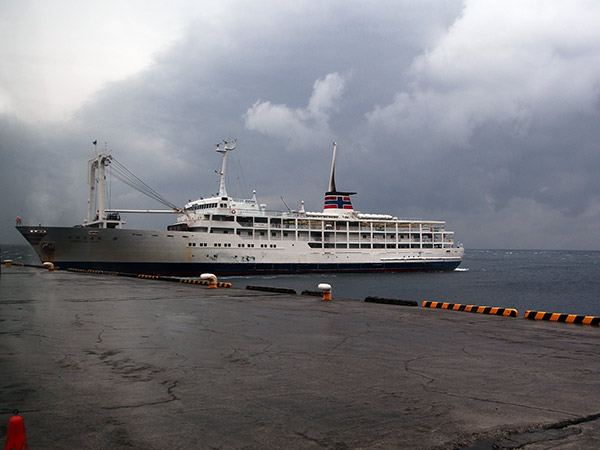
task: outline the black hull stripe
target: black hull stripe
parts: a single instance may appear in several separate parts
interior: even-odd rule
[[[320,273],[335,273],[384,272],[433,271],[452,271],[459,265],[460,261],[411,262],[393,263],[336,264],[302,264],[292,263],[270,264],[244,264],[238,263],[234,264],[220,263],[139,263],[105,262],[54,261],[55,266],[64,269],[72,269],[95,270],[154,275],[175,276],[198,276],[203,273],[209,272],[219,276],[275,274]]]

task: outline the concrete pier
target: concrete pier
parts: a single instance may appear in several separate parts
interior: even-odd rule
[[[504,448],[540,449],[555,446],[565,449],[600,448],[600,327],[528,320],[516,318],[346,300],[245,290],[243,285],[227,289],[209,289],[204,286],[12,266],[2,268],[0,286],[0,441],[4,446],[7,422],[16,408],[24,419],[29,448],[136,449],[192,448],[249,449],[280,448],[347,448],[473,449]]]

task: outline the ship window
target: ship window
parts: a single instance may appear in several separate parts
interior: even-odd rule
[[[253,221],[251,217],[242,217],[238,216],[236,220],[242,226],[252,226]]]
[[[366,244],[364,243],[359,246],[362,248],[371,248],[371,244]]]
[[[313,242],[309,242],[309,246],[312,248],[322,248],[322,244],[320,243]]]

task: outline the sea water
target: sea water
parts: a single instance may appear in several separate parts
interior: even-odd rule
[[[318,274],[222,277],[221,281],[231,282],[234,287],[244,288],[249,285],[293,288],[299,293],[304,290],[317,291],[318,283],[329,283],[332,287],[332,297],[362,300],[367,296],[374,296],[418,301],[438,301],[463,304],[516,308],[522,318],[526,310],[531,310],[571,314],[600,316],[600,251],[524,250],[475,250],[467,249],[462,264],[453,272],[435,272],[355,274]],[[2,260],[9,259],[27,264],[40,264],[39,259],[28,245],[13,246],[2,245]]]
[[[372,296],[421,301],[435,301],[486,306],[495,306],[518,309],[520,317],[529,310],[600,316],[600,251],[481,250],[466,250],[464,259],[459,268],[450,272],[422,272],[359,274],[316,274],[249,277],[226,277],[235,287],[247,284],[293,288],[299,293],[303,290],[317,291],[318,283],[329,283],[332,287],[332,296],[362,300],[367,296]]]

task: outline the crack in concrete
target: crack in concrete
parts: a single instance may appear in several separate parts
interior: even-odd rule
[[[477,434],[473,435],[471,442],[467,443],[463,442],[466,446],[456,441],[452,448],[462,448],[466,450],[500,449],[523,449],[533,444],[540,444],[552,442],[558,442],[573,436],[583,434],[581,429],[577,429],[568,430],[568,428],[574,426],[596,421],[600,418],[600,413],[572,418],[549,424],[538,424],[526,427],[522,427],[502,430],[494,430],[490,432]],[[552,431],[558,431],[561,433],[552,433]]]
[[[571,416],[575,416],[575,413],[565,411],[546,408],[527,405],[519,403],[503,401],[485,398],[456,394],[451,393],[446,391],[435,389],[429,389],[429,391],[435,393],[452,397],[484,402],[489,403],[512,406],[533,410],[542,411],[561,414]]]
[[[519,407],[526,409],[556,413],[571,416],[575,416],[575,414],[571,412],[540,407],[533,406],[514,402],[510,402],[479,397],[459,394],[432,387],[431,384],[435,382],[436,378],[429,376],[410,368],[408,364],[421,359],[428,359],[432,357],[429,354],[428,356],[420,357],[405,361],[405,368],[406,372],[416,375],[426,380],[426,381],[422,383],[422,388],[427,391],[451,397],[483,402],[497,404]]]
[[[152,406],[170,403],[180,399],[172,392],[177,386],[179,381],[175,379],[167,388],[167,394],[171,397],[164,400],[159,400],[151,402],[147,402],[130,405],[126,405],[104,406],[100,409],[107,410],[130,409],[146,407],[147,406]],[[166,381],[162,383],[163,385],[169,381]]]

